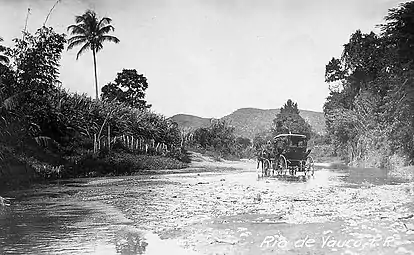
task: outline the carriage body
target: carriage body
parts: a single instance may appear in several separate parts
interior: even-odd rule
[[[309,155],[311,150],[307,148],[307,144],[308,140],[305,135],[297,134],[279,134],[274,139],[274,143],[279,153],[279,161],[284,161],[286,162],[281,162],[280,167],[286,168],[291,174],[295,174],[297,172],[303,172],[308,173],[312,164],[313,168],[313,159]]]
[[[309,155],[311,151],[307,146],[308,139],[305,135],[297,134],[281,134],[274,137],[270,152],[268,148],[267,155],[272,155],[264,159],[264,164],[262,164],[263,175],[270,175],[270,171],[274,174],[287,174],[296,175],[297,172],[303,172],[306,176],[307,174],[314,175],[314,165],[313,158]]]

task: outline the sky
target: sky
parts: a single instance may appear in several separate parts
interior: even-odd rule
[[[101,17],[110,17],[115,30],[113,34],[121,40],[119,44],[107,43],[97,56],[99,88],[115,79],[117,73],[125,69],[135,69],[148,79],[149,86],[146,92],[146,98],[153,111],[168,117],[181,113],[211,118],[220,118],[240,108],[252,107],[263,109],[273,109],[281,107],[289,98],[295,101],[301,109],[321,112],[329,90],[324,80],[325,66],[332,57],[340,57],[344,44],[348,42],[350,35],[358,29],[364,32],[377,31],[375,26],[381,23],[389,8],[397,7],[401,0],[115,0],[61,0],[54,9],[47,22],[47,26],[51,26],[59,33],[67,33],[67,26],[75,23],[75,16],[83,14],[87,9],[92,9]],[[27,30],[34,33],[42,24],[56,0],[0,0],[0,35],[4,40],[3,45],[11,47],[13,38],[20,37],[26,23],[27,9],[31,8],[27,23]],[[60,77],[63,86],[73,92],[86,93],[94,98],[95,92],[92,52],[86,52],[76,61],[76,54],[79,48],[62,53]]]

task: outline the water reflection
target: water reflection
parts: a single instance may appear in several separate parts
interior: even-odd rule
[[[342,173],[341,180],[348,184],[348,186],[357,188],[363,186],[383,185],[387,185],[398,184],[406,182],[402,179],[396,177],[390,176],[388,169],[368,168],[346,168],[335,171]]]
[[[398,179],[389,177],[387,170],[375,169],[339,168],[334,170],[330,169],[318,169],[313,176],[305,176],[301,173],[296,176],[284,175],[272,177],[267,177],[256,180],[254,171],[247,171],[222,174],[176,174],[157,178],[141,177],[130,177],[123,179],[98,178],[88,181],[63,181],[54,185],[38,186],[30,190],[22,191],[6,195],[15,198],[11,207],[0,208],[0,254],[149,254],[151,250],[166,246],[165,240],[151,239],[133,226],[133,223],[152,227],[156,226],[153,222],[164,221],[174,213],[177,218],[183,221],[210,206],[215,210],[218,204],[223,204],[224,208],[228,208],[230,201],[236,210],[241,208],[240,204],[250,205],[250,201],[261,191],[262,201],[252,205],[258,207],[272,197],[279,197],[280,207],[269,211],[274,212],[278,209],[293,213],[297,210],[313,208],[317,210],[318,204],[309,202],[311,200],[319,201],[318,191],[344,186],[360,187],[364,185],[375,185],[401,183]],[[278,216],[266,216],[265,221],[258,223],[261,219],[256,217],[253,226],[267,224],[280,224]],[[177,252],[171,252],[172,243],[165,252],[154,252],[154,254],[183,254],[181,250]],[[217,188],[223,192],[223,197],[218,198],[214,192],[206,191]],[[123,209],[134,222],[130,221],[115,207]],[[299,209],[294,210],[286,205],[293,202]],[[326,192],[327,199],[334,199],[331,192]],[[194,202],[184,203],[186,199]],[[314,218],[321,217],[315,213]],[[227,201],[224,196],[228,196]]]
[[[69,202],[64,199],[51,201],[47,198],[42,198],[49,201],[18,201],[10,207],[0,209],[0,254],[108,254],[144,254],[147,244],[144,239],[142,233],[129,226],[118,225],[102,212],[74,203]]]

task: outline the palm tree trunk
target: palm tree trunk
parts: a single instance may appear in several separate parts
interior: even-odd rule
[[[96,96],[97,101],[98,99],[98,85],[97,72],[96,57],[96,53],[94,48],[92,48],[93,55],[94,65],[95,82]]]

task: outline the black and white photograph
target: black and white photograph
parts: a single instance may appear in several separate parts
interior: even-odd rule
[[[414,1],[400,0],[0,0],[0,255],[166,255],[389,255],[414,255]]]

